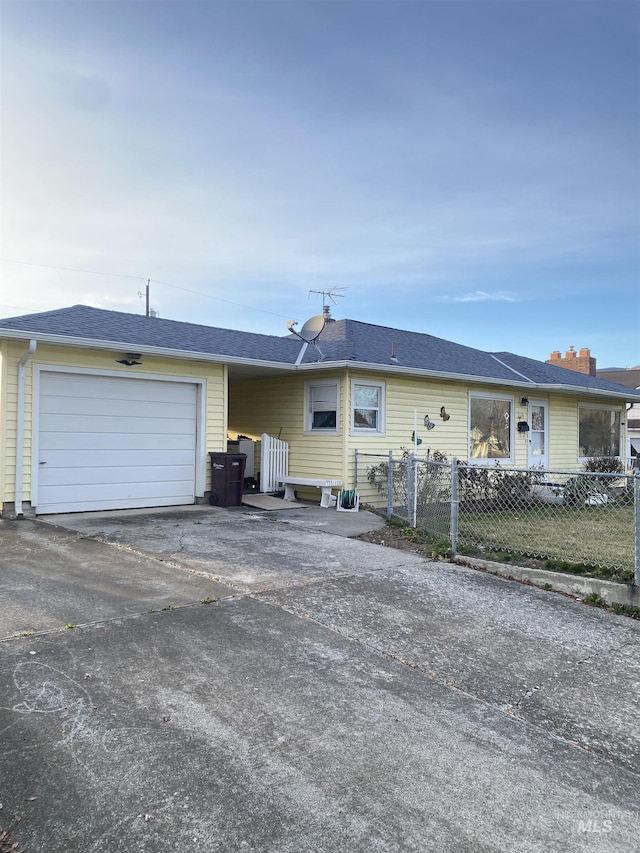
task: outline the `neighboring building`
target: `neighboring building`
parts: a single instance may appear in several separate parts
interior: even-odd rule
[[[5,511],[44,513],[189,504],[204,497],[210,485],[208,451],[226,451],[228,438],[268,433],[290,443],[289,472],[294,476],[339,479],[347,486],[354,483],[354,450],[381,454],[411,446],[416,422],[422,450],[437,449],[475,464],[574,469],[588,456],[623,456],[626,442],[625,404],[640,401],[640,392],[587,373],[577,372],[508,353],[487,353],[432,336],[347,320],[328,322],[316,344],[305,347],[298,338],[254,334],[79,306],[0,321],[0,501]],[[427,416],[434,429],[424,427]]]
[[[627,424],[627,459],[634,468],[639,468],[640,452],[640,403],[636,402],[631,405],[626,414]],[[603,379],[638,390],[640,390],[640,365],[629,369],[619,369],[615,368],[598,370],[597,375]]]

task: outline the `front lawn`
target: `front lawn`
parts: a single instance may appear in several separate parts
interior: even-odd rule
[[[585,574],[614,577],[619,580],[632,581],[634,571],[634,527],[633,508],[615,505],[572,507],[543,505],[514,511],[475,512],[466,513],[461,506],[459,517],[459,543],[463,552],[465,546],[472,546],[483,551],[500,551],[549,561],[549,568],[563,568],[562,563],[581,564],[597,571],[584,571]]]

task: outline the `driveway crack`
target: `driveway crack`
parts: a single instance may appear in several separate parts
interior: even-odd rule
[[[382,648],[332,624],[324,622],[303,609],[286,606],[276,601],[271,601],[253,593],[248,596],[265,605],[277,608],[298,618],[306,620],[322,628],[358,644],[362,648],[391,660],[426,677],[446,689],[454,691],[523,725],[528,726],[545,735],[570,747],[586,751],[608,764],[621,767],[640,779],[640,771],[603,753],[591,749],[573,738],[558,731],[552,730],[523,716],[521,712],[524,701],[549,684],[554,678],[558,678],[575,667],[589,662],[608,651],[617,651],[628,645],[633,645],[633,641],[628,641],[610,649],[605,649],[585,657],[551,676],[540,684],[527,689],[516,703],[500,704],[470,690],[457,682],[387,649]]]

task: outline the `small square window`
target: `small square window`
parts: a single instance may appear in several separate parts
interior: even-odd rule
[[[352,382],[352,433],[375,433],[380,434],[384,432],[384,394],[385,388],[384,383],[370,383]]]
[[[332,382],[330,383],[309,383],[305,386],[306,394],[306,408],[305,431],[310,432],[326,432],[337,433],[338,427],[338,383]]]

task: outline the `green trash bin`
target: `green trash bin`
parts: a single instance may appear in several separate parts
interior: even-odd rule
[[[240,506],[242,502],[245,469],[247,456],[241,453],[210,452],[211,468],[211,490],[209,500],[210,505],[225,507]]]

